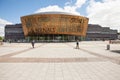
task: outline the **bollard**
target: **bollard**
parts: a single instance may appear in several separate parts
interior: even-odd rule
[[[107,45],[107,50],[110,50],[110,44]]]

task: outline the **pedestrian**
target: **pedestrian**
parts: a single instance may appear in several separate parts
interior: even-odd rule
[[[34,39],[31,43],[33,48],[34,48],[34,43],[35,45]]]
[[[79,49],[79,41],[77,39],[76,44],[76,49]]]

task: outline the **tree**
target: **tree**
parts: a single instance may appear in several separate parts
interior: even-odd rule
[[[2,40],[3,39],[0,35],[0,40]]]

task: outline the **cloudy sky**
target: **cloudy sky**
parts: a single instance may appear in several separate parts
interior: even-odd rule
[[[4,35],[4,28],[3,26],[7,24],[12,24],[21,23],[20,18],[22,16],[36,13],[48,11],[59,11],[73,13],[78,15],[85,16],[89,18],[89,24],[98,24],[104,27],[110,27],[112,29],[116,29],[120,31],[120,0],[0,0],[0,35]]]

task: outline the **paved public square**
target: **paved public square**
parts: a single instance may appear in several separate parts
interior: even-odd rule
[[[59,43],[35,43],[35,48],[32,48],[31,43],[4,43],[4,44],[0,46],[0,80],[120,80],[120,75],[119,77],[120,71],[120,53],[113,52],[116,50],[120,50],[120,44],[110,44],[110,50],[106,50],[106,46],[110,43],[107,41],[81,41],[83,42],[79,42],[79,45],[80,49],[75,49],[76,45],[76,43],[75,42]]]

